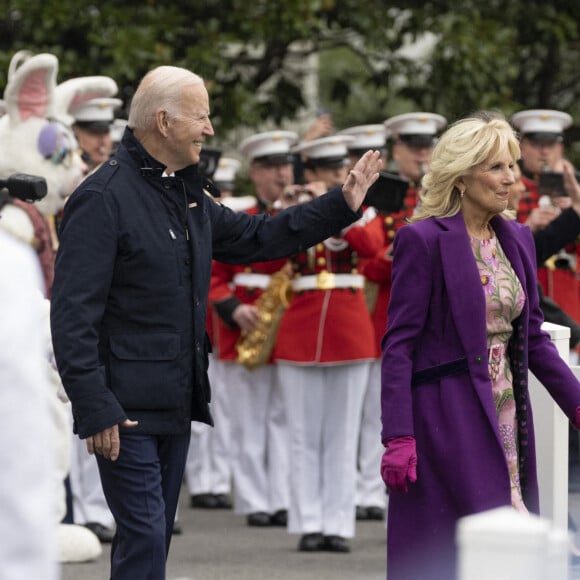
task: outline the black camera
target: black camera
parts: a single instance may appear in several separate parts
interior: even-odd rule
[[[198,166],[198,170],[202,177],[204,189],[210,193],[214,197],[221,197],[221,190],[216,186],[212,180],[212,178],[217,168],[219,160],[222,154],[220,149],[208,147],[204,147],[201,151]]]
[[[200,157],[198,166],[198,170],[201,175],[208,178],[212,178],[217,168],[219,160],[222,154],[220,149],[208,147],[203,147],[200,153]]]
[[[6,180],[0,179],[0,190],[6,189],[9,196],[27,202],[35,202],[40,200],[46,196],[47,192],[47,185],[46,180],[42,177],[21,173],[10,175]]]
[[[396,213],[403,210],[406,193],[409,186],[409,181],[395,174],[380,171],[378,180],[368,189],[365,199],[363,203],[385,213]]]

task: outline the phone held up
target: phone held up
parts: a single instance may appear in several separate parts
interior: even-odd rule
[[[563,173],[551,171],[547,170],[540,173],[538,185],[538,194],[541,196],[546,195],[551,198],[558,197],[565,197],[568,195],[564,186]]]

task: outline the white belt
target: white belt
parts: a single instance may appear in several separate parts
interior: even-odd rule
[[[233,279],[233,283],[237,286],[244,287],[248,287],[259,288],[263,289],[267,287],[271,279],[271,276],[267,274],[249,273],[239,273],[234,275]]]
[[[294,291],[313,290],[328,290],[340,288],[364,288],[364,276],[359,274],[336,274],[329,272],[322,272],[316,275],[303,276],[292,281],[292,288]]]

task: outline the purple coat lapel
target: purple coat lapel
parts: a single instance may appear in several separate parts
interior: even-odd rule
[[[486,338],[485,319],[480,316],[474,317],[474,315],[485,312],[485,299],[482,286],[462,215],[458,214],[454,217],[434,220],[442,225],[444,229],[439,237],[439,242],[444,276],[452,315],[466,353],[486,351]]]
[[[471,360],[472,353],[487,353],[487,341],[485,313],[486,309],[485,296],[462,214],[458,214],[452,217],[435,219],[444,228],[439,237],[439,242],[442,266],[450,308],[464,351]],[[499,444],[501,440],[497,427],[497,416],[495,406],[488,380],[480,381],[474,379],[473,384],[487,417],[494,429]],[[486,359],[482,363],[487,364]]]
[[[496,216],[491,221],[492,227],[496,234],[500,244],[519,280],[525,292],[527,290],[525,272],[522,260],[522,241],[516,237],[516,230],[512,227],[510,227],[510,223],[503,218]]]

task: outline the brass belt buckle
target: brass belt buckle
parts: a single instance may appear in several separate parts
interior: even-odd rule
[[[317,274],[316,279],[316,288],[320,290],[328,290],[332,289],[336,287],[335,277],[335,273],[324,271]]]

